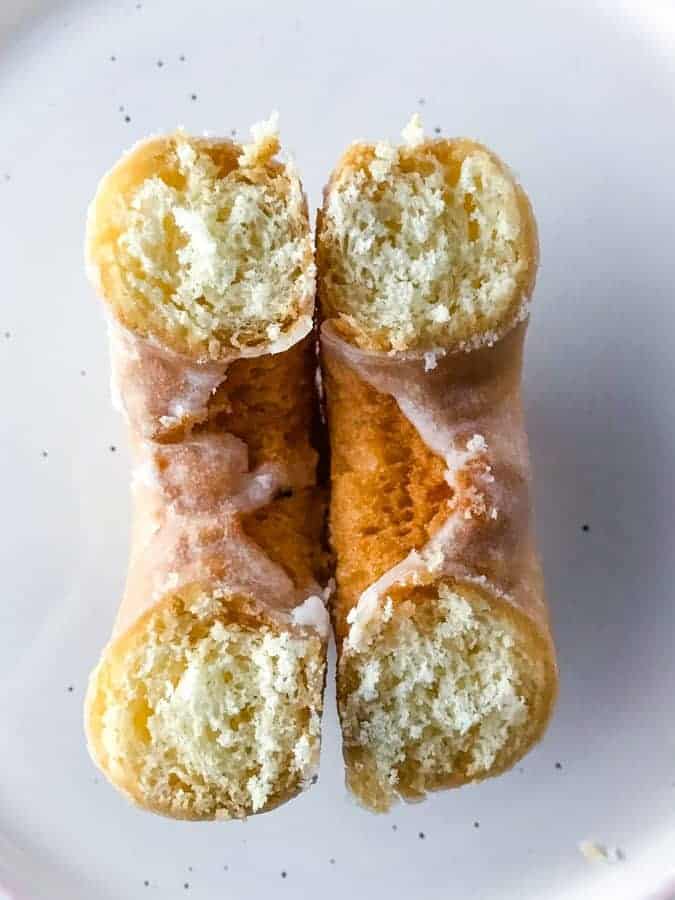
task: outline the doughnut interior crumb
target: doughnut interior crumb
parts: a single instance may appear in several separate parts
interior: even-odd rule
[[[111,780],[136,800],[156,811],[180,818],[240,818],[275,806],[303,788],[317,768],[320,742],[320,721],[325,663],[320,639],[264,625],[225,620],[216,613],[221,604],[218,597],[198,593],[155,611],[141,629],[136,628],[122,638],[122,646],[112,645],[93,674],[89,690],[88,731],[94,755]]]
[[[441,583],[434,599],[384,606],[370,630],[368,644],[344,651],[339,674],[340,708],[348,784],[361,803],[377,811],[386,811],[398,797],[417,800],[428,791],[483,778],[513,761],[532,736],[529,722],[538,694],[537,685],[543,676],[535,655],[530,654],[512,622],[499,619],[478,598]]]
[[[126,155],[102,182],[90,212],[88,232],[88,262],[92,277],[122,323],[143,336],[150,335],[173,349],[199,359],[221,359],[232,349],[277,340],[303,315],[310,315],[314,292],[315,270],[305,200],[295,168],[271,158],[280,145],[275,130],[256,126],[254,143],[243,148],[231,141],[191,137],[182,132],[143,142]]]
[[[419,349],[478,346],[496,339],[525,314],[525,306],[534,285],[537,251],[535,227],[528,201],[505,166],[489,150],[469,140],[421,140],[418,123],[403,130],[409,145],[396,147],[386,142],[353,145],[342,158],[327,188],[318,236],[320,291],[324,317],[338,317],[344,329],[361,347],[385,350]]]

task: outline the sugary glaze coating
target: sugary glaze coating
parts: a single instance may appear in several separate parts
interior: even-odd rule
[[[134,459],[132,548],[127,583],[113,636],[91,678],[84,716],[91,754],[108,778],[137,804],[161,814],[192,819],[237,818],[274,808],[308,785],[317,769],[328,623],[324,605],[325,564],[319,539],[326,500],[316,481],[317,453],[313,445],[316,351],[311,333],[313,269],[304,202],[294,171],[271,159],[279,144],[273,131],[262,129],[250,147],[177,135],[140,144],[103,181],[88,220],[88,268],[108,305],[115,394],[129,424]],[[245,270],[252,257],[251,241],[261,242],[272,257],[287,238],[296,254],[290,281],[270,269],[266,259]],[[185,159],[196,169],[195,182],[185,189]],[[268,189],[287,199],[270,213]],[[138,275],[145,253],[151,277]],[[247,227],[233,221],[239,207]],[[191,304],[186,301],[186,284],[194,287]],[[221,273],[236,270],[241,274],[228,281]],[[155,267],[161,257],[171,278]],[[131,232],[139,239],[131,257]],[[254,311],[250,297],[263,298]]]
[[[356,145],[342,160],[328,185],[318,233],[322,361],[331,443],[331,540],[337,559],[337,592],[332,610],[338,645],[338,698],[348,785],[363,804],[379,812],[399,798],[418,799],[428,791],[482,779],[510,767],[543,734],[556,695],[557,675],[540,570],[532,536],[529,463],[520,399],[524,298],[534,281],[537,248],[534,222],[525,196],[494,156],[470,141],[413,141],[414,145],[401,148]],[[442,210],[428,219],[410,197],[408,174],[425,170],[430,159],[489,159],[470,209],[463,194],[439,189]],[[442,322],[431,320],[420,282],[405,275],[400,291],[389,289],[401,272],[413,272],[415,258],[401,258],[401,216],[424,220],[405,226],[436,248],[447,246],[450,259],[436,263],[449,282],[443,303],[448,315]],[[513,277],[510,292],[494,294],[483,275],[497,266],[487,259],[489,241],[476,253],[455,243],[474,238],[472,211],[480,209],[479,230],[498,233],[495,221],[508,217]],[[368,232],[380,234],[377,257],[385,262],[366,295],[346,276],[361,259],[357,234],[346,235],[334,212],[357,221],[364,194],[370,204]],[[494,201],[488,216],[484,195],[518,198],[514,206]],[[363,158],[388,161],[382,187],[383,168],[364,169]],[[404,197],[400,208],[392,211],[391,197]],[[465,228],[449,227],[466,213]],[[335,200],[336,184],[341,186],[340,207]],[[476,284],[474,296],[465,285]]]

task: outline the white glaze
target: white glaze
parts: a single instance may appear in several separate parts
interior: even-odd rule
[[[353,368],[363,380],[380,392],[391,395],[429,449],[444,460],[446,467],[445,478],[452,491],[445,521],[421,549],[410,552],[366,589],[348,615],[349,632],[345,644],[353,650],[367,645],[370,621],[381,613],[385,593],[396,585],[420,583],[430,575],[455,577],[475,582],[476,576],[471,564],[471,549],[475,534],[474,523],[489,521],[496,525],[501,516],[505,517],[510,542],[503,548],[495,543],[494,552],[507,554],[512,546],[527,540],[529,524],[529,459],[518,404],[512,394],[500,403],[486,403],[483,388],[463,387],[462,405],[454,404],[450,386],[446,387],[441,367],[452,365],[452,357],[444,352],[433,351],[434,365],[429,367],[429,352],[381,353],[359,349],[341,338],[331,322],[324,322],[321,333],[322,349]],[[493,474],[497,467],[516,473],[521,487],[511,490]],[[510,598],[509,588],[495,583],[494,592]]]
[[[312,327],[311,315],[302,315],[287,332],[257,346],[232,349],[226,358],[217,362],[199,362],[160,346],[153,339],[137,336],[107,313],[111,363],[111,392],[114,406],[121,411],[132,428],[144,438],[156,438],[162,433],[203,420],[207,417],[209,401],[226,378],[229,365],[239,359],[284,352],[307,335]]]
[[[137,510],[128,583],[116,625],[117,632],[124,629],[167,594],[195,582],[214,583],[220,593],[248,596],[254,608],[262,608],[277,621],[315,629],[325,638],[327,633],[314,600],[303,610],[303,604],[313,597],[321,603],[321,588],[313,581],[296,587],[281,566],[277,565],[243,530],[240,516],[266,506],[280,490],[296,483],[290,472],[278,464],[267,463],[250,472],[248,465],[248,449],[244,442],[229,433],[203,432],[179,443],[162,445],[143,439],[135,443],[134,498]],[[214,565],[218,574],[214,581]]]
[[[311,594],[300,604],[293,609],[291,617],[294,624],[303,627],[310,627],[317,631],[325,640],[328,636],[330,627],[330,621],[328,613],[322,597],[316,594]]]

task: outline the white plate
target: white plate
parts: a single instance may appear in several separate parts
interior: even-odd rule
[[[0,0],[0,341],[3,600],[0,604],[0,881],[8,897],[54,900],[297,896],[508,900],[669,897],[675,894],[675,583],[673,462],[675,450],[673,207],[675,178],[675,14],[671,5],[553,7],[535,3],[367,3],[345,0],[329,11],[319,3],[126,0],[63,2]],[[377,818],[356,807],[345,795],[332,690],[329,684],[321,778],[315,789],[277,812],[239,824],[186,824],[156,818],[131,808],[92,768],[82,739],[81,710],[87,675],[109,634],[124,578],[128,543],[127,455],[123,425],[109,404],[107,350],[100,310],[83,276],[81,245],[85,209],[99,177],[137,137],[183,123],[190,131],[239,132],[278,107],[286,145],[296,154],[314,208],[336,155],[355,137],[396,136],[412,110],[421,110],[429,129],[481,138],[513,165],[533,199],[541,229],[542,263],[527,351],[526,401],[536,474],[538,524],[562,669],[560,706],[546,739],[513,772],[493,782],[442,795]],[[612,865],[587,861],[577,847],[585,838],[623,849],[625,859]]]

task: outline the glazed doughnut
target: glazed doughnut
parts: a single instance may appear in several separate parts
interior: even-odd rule
[[[504,164],[486,148],[470,140],[425,140],[416,116],[404,131],[405,145],[355,143],[344,154],[327,185],[317,233],[322,364],[331,446],[330,536],[337,562],[333,616],[338,648],[337,692],[348,787],[366,807],[386,811],[397,798],[420,799],[426,792],[480,780],[508,769],[543,735],[557,692],[557,670],[531,516],[530,469],[520,396],[523,338],[538,259],[536,228],[529,201]]]
[[[316,357],[313,333],[315,269],[305,200],[295,168],[274,158],[279,144],[274,121],[253,128],[254,141],[243,148],[232,141],[190,137],[182,132],[140,142],[103,178],[89,212],[85,253],[89,275],[105,304],[109,324],[114,397],[127,418],[134,460],[132,541],[127,583],[112,637],[90,679],[84,716],[91,755],[110,781],[143,808],[181,819],[239,818],[278,806],[312,781],[318,764],[328,622],[324,604],[325,563],[319,542],[325,503],[316,481],[317,453],[313,445]]]

